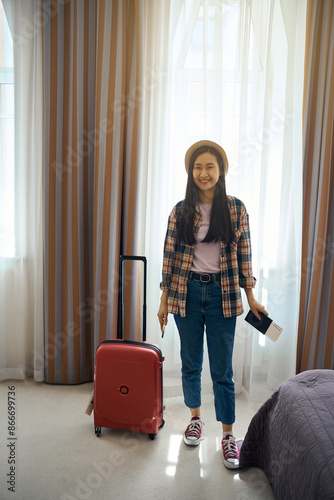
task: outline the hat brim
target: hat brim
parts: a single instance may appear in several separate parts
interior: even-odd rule
[[[214,142],[209,140],[202,140],[195,143],[191,146],[190,146],[185,155],[185,167],[188,174],[190,161],[193,154],[196,150],[203,146],[211,147],[217,150],[221,156],[223,161],[224,169],[225,176],[228,170],[228,161],[227,156],[225,151],[221,146]]]

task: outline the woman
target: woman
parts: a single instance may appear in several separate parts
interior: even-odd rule
[[[244,288],[250,308],[259,319],[259,311],[268,314],[263,306],[255,300],[253,293],[256,281],[252,274],[250,233],[247,213],[244,205],[239,199],[226,195],[225,178],[228,168],[228,161],[224,149],[213,141],[203,140],[191,145],[185,156],[185,165],[188,176],[185,199],[174,207],[169,217],[164,249],[162,281],[160,285],[162,293],[158,316],[161,329],[167,324],[168,312],[173,314],[180,336],[182,371],[182,384],[185,404],[191,411],[191,420],[184,433],[184,442],[188,445],[198,445],[201,440],[203,421],[201,417],[201,375],[203,359],[203,339],[205,326],[211,375],[215,402],[216,419],[222,423],[223,433],[222,445],[224,465],[229,468],[237,468],[239,464],[239,454],[233,434],[233,424],[235,420],[235,395],[232,366],[232,357],[237,315],[243,314],[243,308],[240,287]]]

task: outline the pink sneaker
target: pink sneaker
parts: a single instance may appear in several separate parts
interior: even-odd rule
[[[233,435],[230,434],[223,438],[222,442],[223,458],[225,467],[232,469],[239,468],[239,450],[238,450],[235,438]]]
[[[189,425],[188,425],[184,434],[184,442],[188,445],[190,445],[195,446],[199,444],[202,439],[201,436],[201,430],[204,423],[201,419],[200,417],[192,417]]]

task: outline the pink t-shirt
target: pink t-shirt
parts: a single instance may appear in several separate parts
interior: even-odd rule
[[[196,242],[193,259],[191,270],[197,273],[220,273],[220,251],[221,245],[220,241],[207,243],[202,243],[202,241],[205,237],[208,231],[210,223],[210,219],[212,204],[203,204],[199,203],[199,206],[202,217],[202,222],[196,237]]]

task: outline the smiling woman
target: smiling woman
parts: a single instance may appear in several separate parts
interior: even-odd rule
[[[177,240],[180,244],[183,238],[187,244],[195,244],[195,239],[192,224],[192,216],[195,216],[195,206],[197,202],[204,204],[212,204],[212,213],[210,219],[209,230],[203,236],[203,242],[219,241],[221,237],[228,244],[232,239],[232,230],[226,193],[225,180],[225,176],[228,170],[228,162],[226,154],[224,150],[220,145],[208,140],[195,142],[187,151],[185,158],[185,167],[188,174],[189,172],[184,207],[185,211],[177,231]]]
[[[162,293],[158,316],[162,331],[168,320],[168,314],[172,312],[179,334],[181,347],[182,383],[185,404],[191,411],[191,420],[184,433],[184,442],[188,445],[198,445],[201,440],[201,431],[204,423],[201,417],[201,377],[203,365],[203,344],[205,331],[209,357],[210,369],[213,385],[216,419],[222,423],[223,437],[222,444],[224,463],[227,468],[238,468],[238,452],[232,430],[235,419],[235,390],[233,378],[232,358],[237,316],[243,313],[240,287],[245,289],[249,307],[258,318],[260,311],[267,315],[265,307],[255,300],[252,289],[256,282],[252,274],[251,247],[247,213],[243,202],[231,196],[227,197],[225,188],[226,154],[218,144],[204,140],[193,144],[185,155],[185,164],[188,175],[185,199],[174,207],[169,217],[165,241],[161,287]]]
[[[193,171],[193,177],[195,184],[199,189],[199,202],[204,204],[208,204],[212,203],[214,195],[216,185],[222,172],[221,171],[216,158],[212,153],[206,152],[198,155],[194,164]]]

